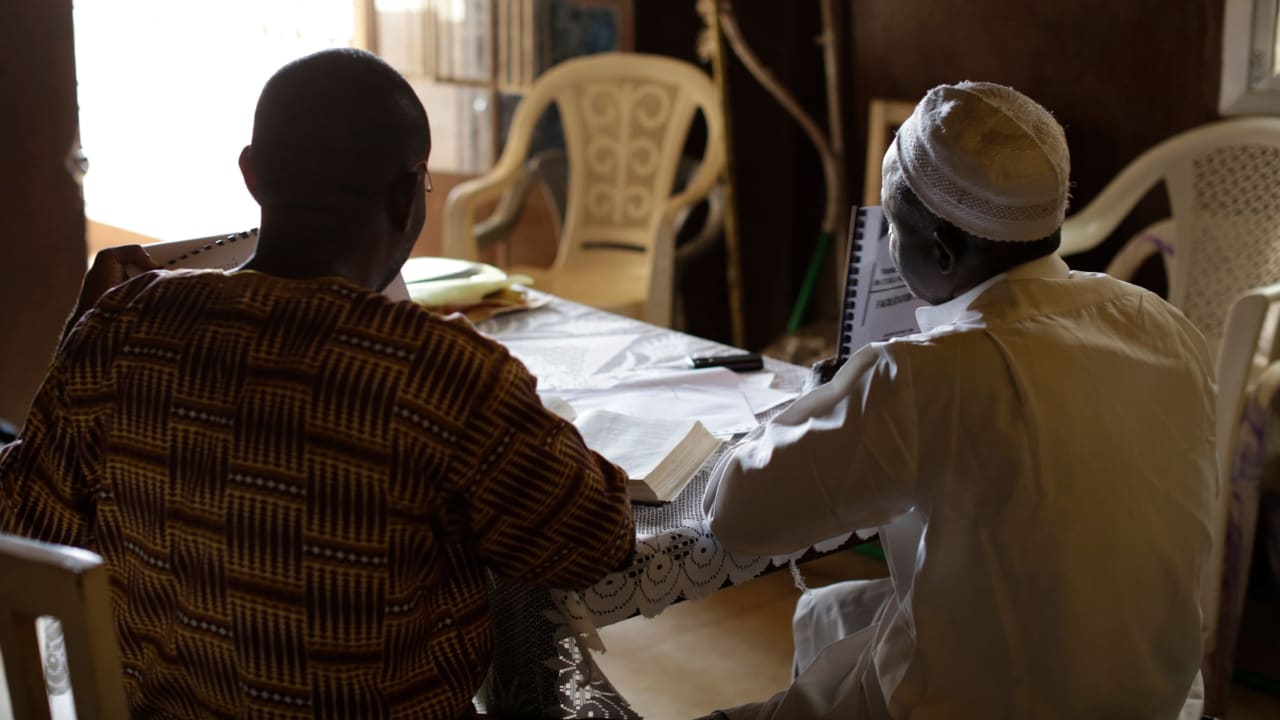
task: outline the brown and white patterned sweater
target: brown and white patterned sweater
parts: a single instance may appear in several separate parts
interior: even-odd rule
[[[0,451],[0,527],[7,532],[95,550],[108,564],[127,695],[136,717],[465,718],[492,656],[492,629],[483,569],[528,582],[561,587],[587,586],[621,563],[634,545],[625,473],[586,448],[574,427],[543,408],[525,366],[472,328],[336,279],[286,280],[249,272],[152,272],[111,291],[81,321],[53,362],[19,439]]]

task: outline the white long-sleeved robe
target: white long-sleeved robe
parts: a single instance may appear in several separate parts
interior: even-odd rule
[[[729,550],[753,554],[784,554],[857,528],[880,526],[894,589],[868,629],[829,646],[783,695],[732,718],[815,718],[1175,718],[1200,664],[1200,583],[1210,546],[1210,516],[1217,480],[1211,366],[1202,336],[1180,313],[1153,294],[1103,275],[1072,272],[1054,255],[1014,269],[945,304],[917,311],[923,332],[861,349],[827,384],[804,396],[741,445],[717,468],[704,500],[712,531]]]

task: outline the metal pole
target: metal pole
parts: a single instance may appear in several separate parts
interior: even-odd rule
[[[724,230],[726,253],[726,277],[729,303],[732,343],[738,347],[745,347],[745,327],[743,305],[741,249],[738,232],[736,199],[734,189],[734,153],[732,147],[733,134],[732,113],[726,75],[726,58],[721,30],[721,7],[725,0],[713,0],[713,11],[708,19],[713,50],[712,57],[713,79],[720,95],[722,111],[724,118],[726,150],[725,177],[725,206]]]
[[[733,15],[732,0],[721,0],[718,20],[725,40],[734,53],[752,75],[798,123],[818,151],[821,160],[826,190],[826,200],[822,225],[809,260],[802,283],[785,329],[789,334],[798,330],[807,314],[824,260],[828,255],[839,228],[844,227],[847,210],[840,199],[844,193],[843,170],[833,149],[832,143],[794,97],[763,63],[747,43]],[[839,101],[837,97],[829,99],[829,106]],[[826,34],[819,41],[827,42]],[[828,88],[832,82],[828,75]]]
[[[827,98],[829,151],[838,170],[835,179],[835,191],[831,196],[835,206],[835,224],[833,228],[836,262],[832,263],[836,278],[834,286],[838,291],[843,285],[846,268],[842,267],[848,235],[849,204],[847,183],[846,160],[840,78],[843,59],[836,29],[835,0],[820,0],[823,30],[822,40]]]

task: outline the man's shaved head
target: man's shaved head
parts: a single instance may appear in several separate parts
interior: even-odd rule
[[[399,73],[373,54],[357,49],[334,49],[319,52],[289,63],[272,76],[263,89],[255,113],[251,148],[253,170],[257,177],[257,193],[263,205],[288,204],[346,206],[373,198],[398,176],[408,172],[429,154],[430,141],[427,115],[415,92]]]
[[[392,280],[411,251],[425,223],[430,136],[426,111],[407,81],[382,60],[367,52],[350,48],[318,52],[285,65],[265,85],[256,108],[251,144],[242,151],[239,162],[247,187],[262,208],[260,236],[253,256],[243,268],[276,276],[301,278],[337,276],[379,291]]]

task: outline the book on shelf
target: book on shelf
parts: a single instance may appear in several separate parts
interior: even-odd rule
[[[841,294],[842,304],[837,344],[837,363],[842,365],[853,353],[868,344],[918,332],[915,310],[927,303],[912,295],[894,264],[891,253],[887,221],[880,206],[854,206],[850,226],[844,289]]]
[[[578,415],[573,421],[588,446],[628,472],[631,500],[643,504],[661,504],[673,501],[693,478],[699,469],[718,449],[721,443],[698,420],[677,420],[626,415],[602,409],[593,409]]]

